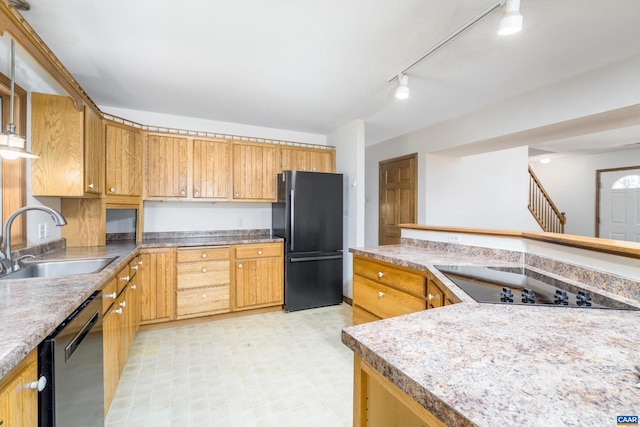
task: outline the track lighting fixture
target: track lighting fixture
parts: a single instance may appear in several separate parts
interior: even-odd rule
[[[4,133],[0,133],[0,156],[7,160],[14,160],[18,158],[38,158],[39,156],[33,154],[26,150],[26,138],[23,137],[15,133],[14,114],[14,96],[15,74],[15,43],[13,39],[11,41],[11,70],[10,107],[9,122],[7,125],[7,131]]]
[[[523,23],[523,17],[520,12],[520,0],[506,0],[504,7],[504,17],[500,20],[498,34],[501,35],[509,35],[521,31]]]
[[[398,75],[398,85],[395,91],[395,98],[403,100],[409,98],[410,94],[410,90],[408,86],[408,76],[402,73]]]

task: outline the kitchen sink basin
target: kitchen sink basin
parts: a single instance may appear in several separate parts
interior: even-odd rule
[[[47,261],[30,264],[19,270],[5,275],[0,276],[0,280],[53,277],[75,275],[96,273],[100,271],[117,258],[113,257],[111,258],[102,258],[76,259],[53,261]]]

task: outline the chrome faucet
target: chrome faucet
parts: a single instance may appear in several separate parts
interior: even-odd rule
[[[47,213],[50,215],[56,226],[63,226],[67,224],[65,219],[60,212],[45,206],[37,205],[30,206],[26,206],[18,209],[9,216],[6,222],[4,230],[5,242],[5,252],[0,251],[0,263],[2,267],[2,271],[11,271],[13,267],[12,265],[11,250],[11,227],[16,217],[25,212],[32,210],[39,210]],[[0,244],[4,236],[0,235]]]

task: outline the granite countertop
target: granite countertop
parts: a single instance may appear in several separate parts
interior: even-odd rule
[[[464,426],[529,425],[614,425],[616,415],[637,414],[640,403],[640,389],[635,386],[640,380],[633,366],[640,365],[638,346],[640,339],[640,311],[520,306],[477,303],[467,296],[458,304],[366,324],[345,328],[342,333],[342,341],[356,354],[448,425]],[[407,246],[393,246],[349,250],[353,253],[413,268],[425,269],[438,276],[457,295],[466,294],[431,266],[446,263],[467,264],[508,263],[478,254],[470,257]]]
[[[217,235],[209,236],[190,236],[170,235],[166,238],[145,239],[140,245],[133,242],[117,242],[98,247],[57,249],[37,257],[37,261],[80,258],[113,257],[117,258],[100,272],[91,274],[33,279],[0,280],[0,378],[10,370],[30,352],[80,305],[96,291],[102,289],[114,275],[132,259],[140,248],[212,246],[235,244],[281,242],[281,239],[254,233],[240,234],[228,236]]]

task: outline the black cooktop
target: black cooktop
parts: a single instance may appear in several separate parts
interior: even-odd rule
[[[639,310],[638,308],[598,294],[594,294],[567,282],[521,267],[460,266],[456,265],[436,265],[435,267],[459,287],[478,302],[527,305],[543,305],[565,307],[628,309]]]

